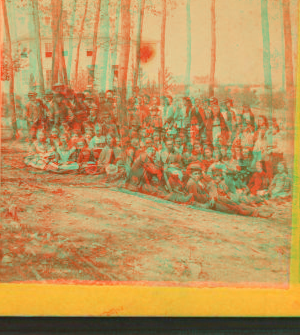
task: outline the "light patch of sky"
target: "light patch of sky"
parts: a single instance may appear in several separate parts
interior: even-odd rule
[[[261,0],[228,0],[224,1],[216,0],[217,59],[216,64],[216,81],[221,84],[263,85],[264,81],[263,60],[263,46],[261,20]],[[191,0],[192,38],[192,63],[191,72],[192,76],[204,77],[209,75],[210,69],[211,29],[211,2],[206,0]],[[183,80],[185,74],[186,62],[186,11],[185,4],[181,4],[167,17],[166,32],[166,65],[174,75]],[[272,79],[274,87],[281,87],[283,74],[283,46],[281,0],[271,0],[269,4],[269,22],[270,28]],[[156,40],[158,44],[156,58],[145,69],[150,75],[157,76],[160,54],[159,47],[161,22],[161,18],[150,15],[146,15],[144,23],[143,40]],[[291,0],[291,16],[294,56],[297,56],[297,31],[298,13],[297,0]]]

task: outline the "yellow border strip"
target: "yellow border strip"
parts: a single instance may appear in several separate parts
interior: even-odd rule
[[[246,288],[195,288],[127,286],[117,285],[110,286],[84,285],[54,285],[32,284],[0,284],[0,315],[7,316],[88,316],[150,316],[282,316],[300,316],[299,253],[300,231],[299,227],[300,217],[300,199],[299,195],[300,187],[300,165],[299,161],[300,153],[300,55],[298,51],[297,84],[297,99],[295,123],[295,149],[294,172],[293,217],[293,224],[290,285],[290,289]],[[298,39],[298,50],[300,50],[300,43]]]

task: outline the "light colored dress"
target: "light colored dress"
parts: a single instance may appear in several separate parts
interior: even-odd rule
[[[64,149],[61,147],[57,148],[57,150],[58,153],[60,158],[59,163],[58,169],[64,171],[71,171],[78,170],[79,168],[79,166],[77,162],[73,162],[69,160],[71,155],[73,154],[76,149],[75,148],[69,149]]]
[[[285,172],[280,174],[276,174],[270,186],[270,195],[271,199],[278,198],[286,197],[290,195],[291,195],[291,180],[288,175]]]
[[[55,158],[55,149],[54,147],[50,145],[49,141],[44,142],[46,143],[41,143],[36,140],[33,144],[32,149],[32,151],[30,155],[24,158],[24,163],[29,166],[42,170],[49,171],[58,169],[58,165],[54,162]]]

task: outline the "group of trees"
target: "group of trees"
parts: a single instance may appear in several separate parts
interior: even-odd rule
[[[108,64],[108,53],[111,52],[112,65],[116,64],[118,45],[120,50],[119,56],[118,85],[122,100],[125,101],[127,88],[130,47],[132,37],[136,40],[136,50],[133,81],[133,86],[137,85],[140,72],[140,53],[143,36],[143,26],[145,11],[161,16],[160,58],[159,81],[161,94],[165,93],[167,89],[165,54],[165,48],[167,20],[173,9],[180,4],[186,4],[187,59],[185,80],[186,94],[188,94],[191,83],[191,49],[192,45],[191,30],[191,0],[78,0],[68,1],[68,19],[64,14],[65,1],[61,0],[28,0],[22,5],[31,10],[33,21],[33,30],[37,60],[38,83],[40,88],[44,91],[43,67],[41,53],[41,40],[40,13],[46,11],[50,12],[52,18],[51,23],[53,51],[52,55],[52,84],[61,81],[67,84],[71,82],[71,69],[74,62],[72,58],[73,50],[73,40],[74,32],[80,38],[77,45],[73,83],[76,87],[80,75],[78,70],[81,42],[84,35],[86,26],[90,27],[89,31],[93,31],[92,59],[90,67],[91,83],[94,83],[96,65],[98,63],[101,75],[102,87],[105,87]],[[281,8],[283,19],[283,25],[285,48],[285,78],[290,124],[294,122],[294,87],[290,8],[290,0],[281,0]],[[265,95],[269,97],[266,101],[271,113],[273,104],[271,63],[268,12],[268,0],[261,0],[261,18],[263,41],[263,60],[265,80]],[[217,54],[217,25],[216,8],[218,0],[211,0],[211,63],[209,79],[209,96],[213,96],[215,92],[215,73]],[[8,0],[2,0],[2,11],[6,35],[7,46],[6,55],[6,64],[13,64],[12,47],[7,5]],[[9,79],[11,103],[14,107],[13,95],[14,91],[14,73],[17,69],[13,66],[8,66],[4,79]],[[65,63],[64,52],[64,30],[69,26],[67,33],[69,38],[69,53],[68,64]],[[132,22],[136,22],[136,36],[132,36]],[[119,40],[119,16],[121,29],[121,40]],[[97,61],[97,52],[100,52],[101,60]],[[66,20],[71,23],[66,25]]]

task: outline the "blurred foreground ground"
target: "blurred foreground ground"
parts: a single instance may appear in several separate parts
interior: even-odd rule
[[[186,207],[146,196],[106,187],[99,176],[86,176],[45,174],[25,167],[22,160],[26,153],[26,142],[2,141],[1,166],[0,233],[0,282],[36,281],[126,281],[187,282],[233,283],[243,284],[256,283],[275,285],[288,283],[291,231],[291,204],[274,203],[270,205],[276,214],[270,219],[251,218]],[[9,210],[18,214],[15,219],[9,214]]]

